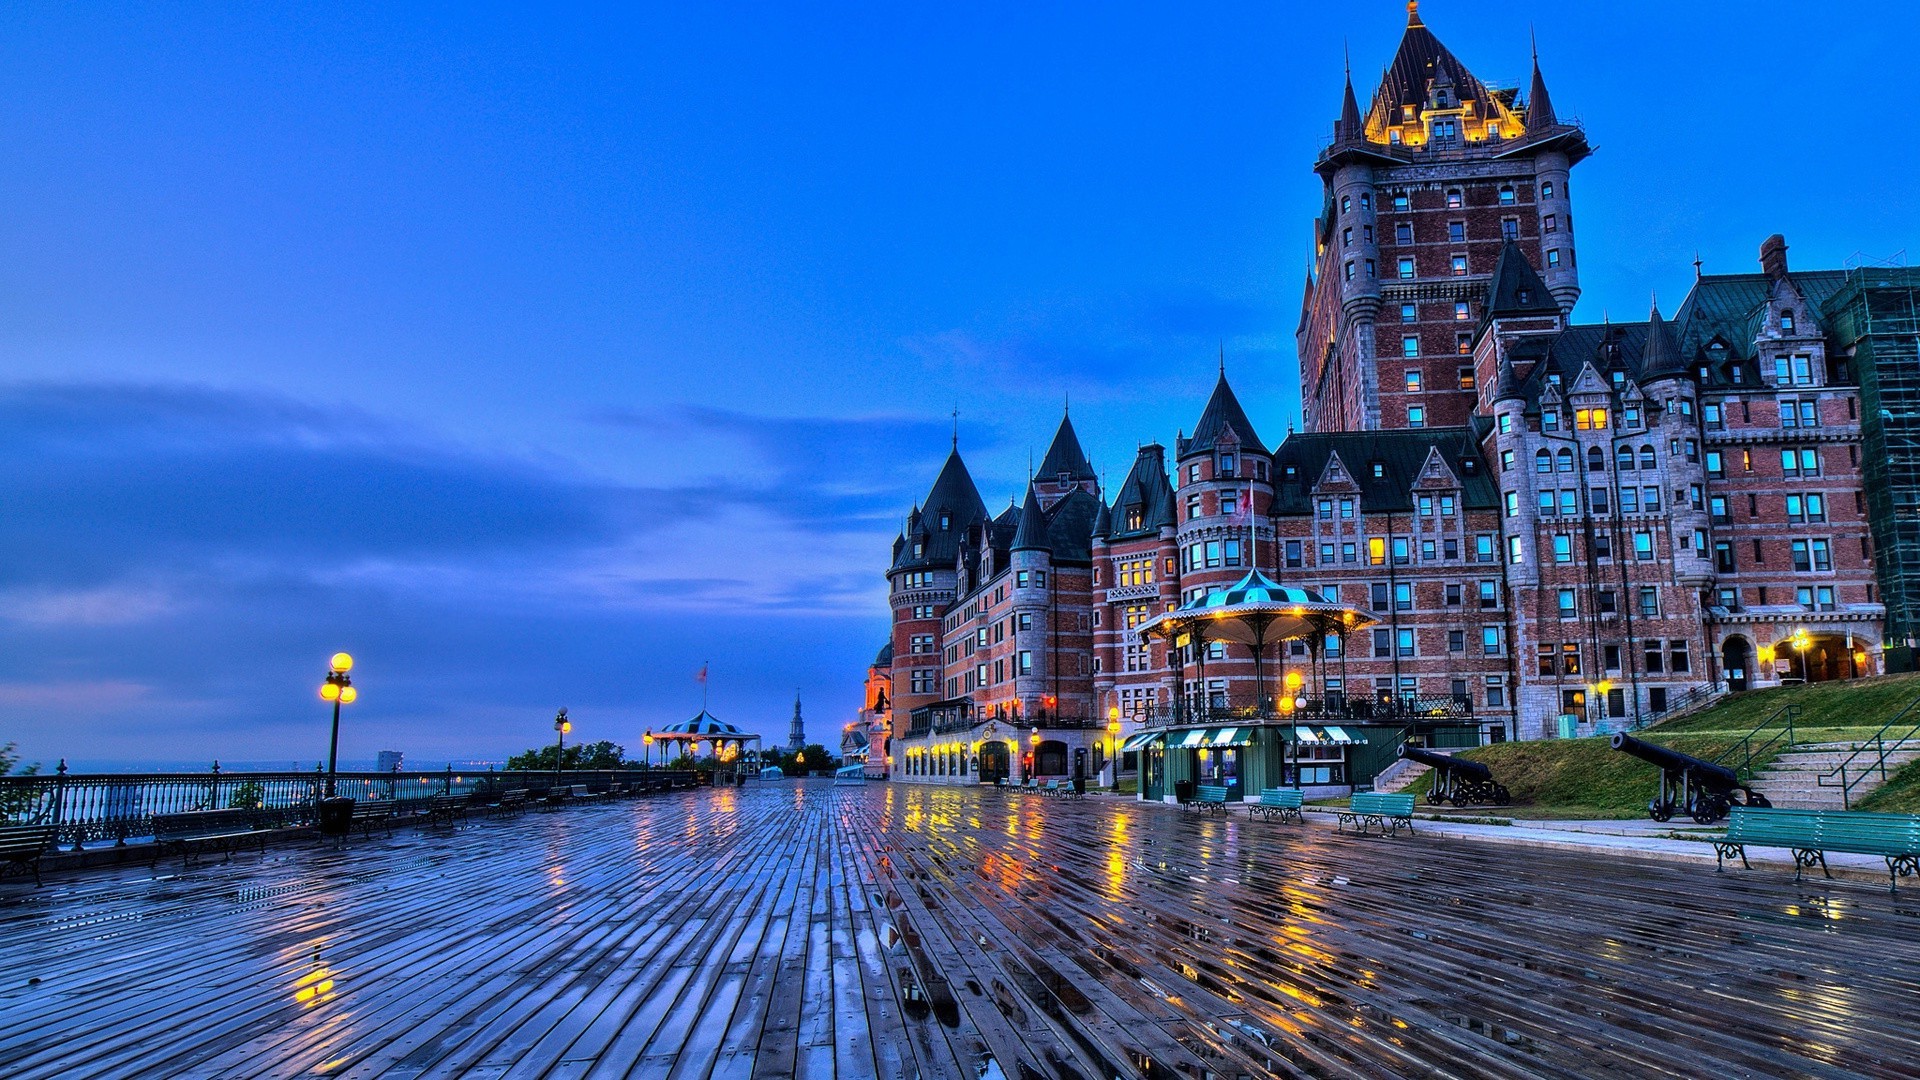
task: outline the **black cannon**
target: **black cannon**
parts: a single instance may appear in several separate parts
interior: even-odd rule
[[[1484,763],[1455,758],[1403,743],[1398,752],[1401,758],[1429,766],[1434,772],[1434,780],[1427,797],[1431,804],[1448,802],[1457,807],[1482,804],[1509,805],[1512,797],[1505,787],[1494,780],[1491,770]]]
[[[1661,771],[1660,792],[1649,805],[1650,816],[1656,821],[1667,822],[1678,809],[1700,824],[1711,824],[1725,817],[1734,804],[1763,807],[1771,805],[1765,797],[1742,783],[1733,769],[1696,758],[1669,748],[1642,741],[1622,733],[1615,733],[1611,739],[1611,747],[1657,766]]]

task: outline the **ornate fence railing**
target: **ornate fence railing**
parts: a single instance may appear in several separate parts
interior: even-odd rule
[[[217,767],[204,773],[75,774],[62,769],[48,774],[0,777],[0,824],[55,824],[60,845],[76,848],[101,841],[121,844],[153,835],[153,815],[241,807],[255,811],[255,827],[293,826],[311,822],[326,780],[319,771],[223,772]],[[433,795],[489,793],[522,788],[536,797],[557,786],[584,785],[598,794],[617,784],[631,786],[663,781],[677,788],[697,783],[694,772],[656,769],[610,770],[456,771],[450,767],[440,771],[337,772],[336,793],[361,801],[392,801],[397,807],[424,806]]]

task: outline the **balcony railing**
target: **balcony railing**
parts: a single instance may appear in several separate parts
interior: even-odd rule
[[[57,843],[77,849],[88,843],[111,841],[116,845],[153,835],[153,815],[231,808],[252,809],[256,829],[313,823],[317,800],[326,785],[324,773],[313,771],[222,772],[217,768],[207,773],[48,774],[0,777],[0,823],[57,825]],[[695,782],[692,772],[651,769],[609,770],[457,771],[450,767],[434,772],[337,772],[336,793],[365,802],[389,802],[402,811],[426,807],[432,796],[523,789],[541,795],[553,786],[582,784],[599,793],[615,785],[665,779],[680,787]]]
[[[1349,700],[1337,696],[1324,699],[1307,699],[1304,708],[1288,711],[1250,706],[1229,706],[1218,703],[1178,702],[1172,707],[1142,710],[1125,717],[1145,727],[1166,727],[1235,722],[1264,723],[1378,722],[1401,722],[1431,720],[1472,720],[1475,714],[1471,699],[1462,697]]]

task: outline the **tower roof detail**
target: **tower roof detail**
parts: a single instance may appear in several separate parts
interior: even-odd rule
[[[1264,454],[1268,453],[1251,424],[1222,371],[1191,436],[1179,443],[1178,452],[1180,457],[1212,451],[1224,432],[1231,431],[1242,452]]]
[[[1539,66],[1537,51],[1533,59],[1531,79],[1526,106],[1526,125],[1531,132],[1557,126],[1558,122],[1550,97]]]
[[[1071,423],[1070,416],[1064,415],[1050,446],[1036,473],[1039,478],[1051,479],[1064,475],[1074,481],[1095,480],[1096,475],[1083,450]]]
[[[916,508],[909,518],[907,528],[898,542],[893,571],[953,566],[958,558],[961,541],[970,527],[988,517],[987,509],[956,447],[951,451],[927,496],[922,508]]]
[[[1176,496],[1164,470],[1163,448],[1156,443],[1142,447],[1126,478],[1117,491],[1113,505],[1109,538],[1118,539],[1156,535],[1161,528],[1177,525],[1175,514]],[[1138,509],[1137,523],[1133,514]]]
[[[1547,287],[1518,244],[1510,240],[1504,245],[1490,282],[1486,309],[1488,319],[1528,315],[1558,315],[1560,309]]]
[[[1034,490],[1030,484],[1020,513],[1019,524],[1011,543],[1011,551],[1032,550],[1048,550],[1046,516]]]
[[[1662,318],[1656,303],[1651,309],[1647,332],[1647,339],[1641,359],[1641,380],[1646,380],[1686,374],[1687,370],[1671,331]]]

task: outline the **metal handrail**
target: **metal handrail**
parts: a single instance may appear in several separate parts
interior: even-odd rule
[[[1891,717],[1878,731],[1831,771],[1816,777],[1817,786],[1841,788],[1844,809],[1851,810],[1851,792],[1857,784],[1877,771],[1883,784],[1887,778],[1886,756],[1888,752],[1886,733],[1920,709],[1920,698],[1916,698]],[[1895,749],[1903,748],[1907,742],[1920,734],[1920,714],[1911,718],[1906,729],[1899,737],[1892,740]],[[1856,759],[1873,750],[1873,758],[1857,772],[1850,773]]]
[[[1715,699],[1727,692],[1725,685],[1718,681],[1697,684],[1693,689],[1669,701],[1668,705],[1658,712],[1651,712],[1643,714],[1634,726],[1637,730],[1671,717],[1698,704]]]
[[[1751,782],[1753,774],[1753,762],[1779,745],[1781,751],[1796,745],[1795,724],[1801,713],[1801,705],[1789,702],[1764,718],[1735,745],[1713,762],[1733,768],[1742,781]],[[1779,720],[1785,721],[1768,739],[1757,747],[1753,745],[1754,739]],[[1732,764],[1736,755],[1741,759],[1738,765]]]
[[[0,777],[0,823],[55,825],[58,843],[78,848],[88,842],[110,841],[119,847],[130,839],[153,835],[153,815],[217,809],[251,809],[259,827],[310,824],[326,779],[319,770],[223,771],[217,765],[208,772],[77,774],[63,767],[52,773]],[[432,796],[524,788],[543,792],[558,784],[582,784],[605,791],[611,784],[651,779],[685,786],[695,781],[693,772],[657,768],[538,770],[457,770],[450,766],[438,770],[337,772],[336,782],[339,795],[406,808],[426,807]]]

